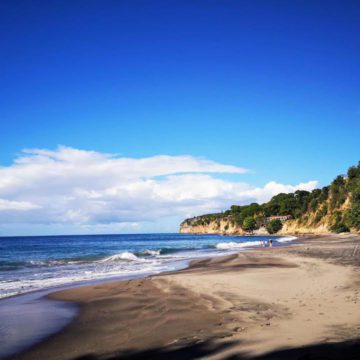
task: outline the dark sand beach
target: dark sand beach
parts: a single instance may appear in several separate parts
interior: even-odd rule
[[[54,293],[49,297],[78,303],[80,307],[79,315],[65,329],[27,351],[11,358],[16,360],[63,359],[247,359],[360,359],[360,237],[355,235],[310,237],[302,239],[294,246],[259,249],[219,258],[194,261],[189,268],[181,271],[126,281],[118,281],[75,288]]]

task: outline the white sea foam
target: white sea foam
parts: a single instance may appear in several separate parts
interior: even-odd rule
[[[155,256],[159,256],[160,254],[160,250],[150,250],[146,249],[143,253],[145,255]]]
[[[64,260],[31,260],[28,262],[32,265],[41,266],[53,266],[64,265],[72,262],[67,262]]]
[[[106,262],[123,261],[142,261],[143,259],[138,258],[136,255],[130,252],[121,252],[123,253],[116,254],[108,257],[104,259],[100,260],[100,262]]]
[[[165,271],[171,271],[176,269],[175,265],[171,263],[167,263],[156,259],[150,260],[140,259],[131,253],[120,253],[97,262],[90,263],[81,265],[74,270],[69,270],[65,267],[61,270],[56,271],[56,273],[48,272],[41,274],[29,274],[27,278],[17,278],[10,281],[0,281],[0,298],[1,298],[36,290],[84,281],[90,281],[99,279],[130,275],[153,274]],[[116,260],[108,260],[112,258]]]
[[[236,249],[241,248],[258,246],[262,245],[262,241],[250,241],[248,242],[244,242],[240,243],[230,242],[218,243],[216,246],[217,249],[222,250]]]
[[[281,243],[294,241],[295,240],[298,238],[294,236],[287,236],[289,237],[285,237],[277,239],[276,241]]]
[[[119,248],[115,254],[96,259],[89,257],[55,260],[45,259],[28,261],[32,266],[25,265],[13,272],[6,272],[7,277],[0,278],[0,298],[45,288],[87,281],[127,276],[141,276],[147,274],[154,274],[166,271],[171,271],[183,267],[189,261],[196,258],[212,257],[237,252],[242,249],[261,246],[263,242],[257,238],[251,238],[246,242],[225,242],[225,238],[213,240],[208,244],[198,244],[197,239],[194,245],[190,243],[183,248],[164,243],[165,248],[159,244],[148,245],[150,249],[136,247],[125,249]],[[283,238],[277,240],[281,242],[291,241],[296,238]],[[224,241],[217,244],[216,241]]]

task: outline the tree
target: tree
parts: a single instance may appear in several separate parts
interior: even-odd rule
[[[350,225],[358,230],[360,230],[360,204],[358,203],[354,203],[349,211],[349,215]]]
[[[249,216],[245,218],[243,222],[242,227],[245,231],[255,231],[253,230],[257,229],[257,225],[255,219],[253,217]]]
[[[345,224],[341,222],[338,222],[336,223],[330,227],[330,230],[335,233],[349,232],[350,230]]]
[[[257,228],[259,228],[265,225],[266,223],[266,215],[265,217],[264,213],[258,213],[260,214],[256,214],[254,217],[255,220],[257,225]]]
[[[350,167],[348,170],[348,178],[351,180],[360,176],[360,161],[359,164],[357,167],[355,166]]]
[[[352,193],[352,199],[354,203],[360,203],[360,184],[356,186],[353,186]]]
[[[282,222],[278,219],[274,219],[270,221],[269,221],[266,226],[266,230],[270,233],[268,234],[274,234],[281,230],[283,226]]]

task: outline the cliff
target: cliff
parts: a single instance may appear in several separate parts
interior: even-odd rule
[[[192,219],[188,219],[182,223],[181,222],[180,229],[180,233],[206,234],[213,234],[236,235],[245,235],[246,233],[241,227],[233,223],[229,219],[212,220],[207,223],[201,223],[201,217],[198,218],[196,217]]]
[[[213,234],[235,235],[256,234],[268,234],[267,229],[273,233],[268,221],[274,216],[289,216],[292,220],[281,221],[279,235],[291,234],[324,234],[332,232],[360,232],[360,163],[348,169],[347,175],[338,175],[331,184],[321,189],[316,189],[311,192],[305,191],[298,191],[288,194],[279,194],[275,196],[268,202],[260,205],[256,203],[243,206],[234,205],[226,212],[198,216],[184,220],[180,225],[180,233]]]

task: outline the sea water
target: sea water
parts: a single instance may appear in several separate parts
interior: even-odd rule
[[[184,268],[192,259],[219,256],[262,246],[272,238],[274,246],[280,246],[296,238],[289,237],[268,236],[264,237],[252,236],[232,236],[177,234],[138,234],[134,235],[53,236],[29,237],[0,237],[0,298],[0,359],[4,359],[28,348],[66,326],[77,313],[77,305],[66,302],[48,300],[45,296],[52,291],[83,284],[105,281],[109,279],[129,279]]]
[[[59,286],[106,279],[152,274],[179,269],[184,266],[192,259],[223,255],[250,248],[262,246],[264,241],[272,239],[275,247],[295,238],[272,236],[231,236],[209,235],[175,234],[133,234],[130,235],[57,236],[5,237],[0,237],[0,298],[6,297]]]

